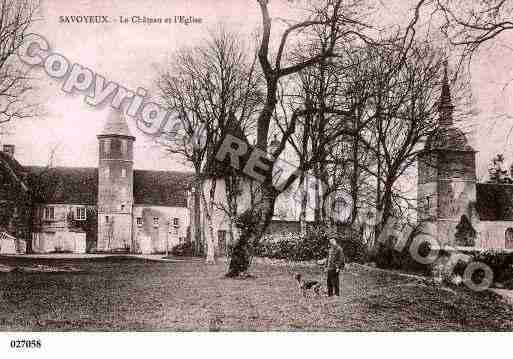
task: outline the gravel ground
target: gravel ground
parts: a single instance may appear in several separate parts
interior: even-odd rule
[[[223,277],[227,267],[225,263],[209,266],[198,260],[159,262],[133,258],[36,259],[2,257],[0,263],[4,269],[0,274],[0,330],[61,331],[83,331],[162,330],[185,331],[196,330],[291,331],[318,330],[364,331],[440,331],[511,330],[513,326],[513,309],[498,296],[489,292],[477,293],[462,289],[438,288],[424,284],[420,281],[351,266],[342,276],[342,294],[340,298],[314,297],[302,298],[292,276],[299,271],[307,278],[322,279],[318,267],[280,266],[257,263],[252,268],[253,279],[227,279]],[[73,268],[72,272],[7,271],[12,267],[38,268]]]

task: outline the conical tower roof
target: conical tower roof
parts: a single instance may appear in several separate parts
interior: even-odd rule
[[[442,89],[439,103],[438,108],[440,116],[439,121],[440,126],[451,127],[453,126],[453,116],[454,106],[452,102],[449,83],[448,78],[448,63],[446,60],[444,63],[444,75],[442,83]]]
[[[98,136],[122,136],[134,138],[134,137],[131,133],[122,113],[120,111],[112,110],[109,114],[106,121],[105,125],[102,131]]]
[[[454,125],[453,116],[454,106],[452,103],[450,88],[448,78],[448,64],[446,60],[444,63],[444,74],[442,82],[442,86],[440,100],[438,106],[439,116],[437,129],[428,137],[424,149],[427,150],[443,150],[466,151],[474,151],[472,147],[468,144],[468,141],[464,133]]]

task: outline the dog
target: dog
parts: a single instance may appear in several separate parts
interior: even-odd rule
[[[301,294],[305,297],[307,296],[307,291],[311,291],[317,295],[315,296],[320,296],[321,284],[320,282],[313,280],[306,281],[302,279],[302,278],[301,274],[297,274],[296,273],[295,278],[298,283],[298,286]]]

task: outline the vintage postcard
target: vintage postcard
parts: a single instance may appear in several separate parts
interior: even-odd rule
[[[8,333],[9,352],[36,351],[46,344],[36,333],[71,332],[272,332],[413,332],[509,331],[513,329],[513,67],[513,2],[506,0],[227,0],[125,1],[2,0],[0,8],[0,331]]]

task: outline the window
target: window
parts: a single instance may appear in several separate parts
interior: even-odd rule
[[[452,177],[454,177],[463,178],[465,173],[465,166],[464,161],[463,161],[459,160],[461,161],[456,161],[452,162]]]
[[[103,170],[103,174],[105,178],[109,178],[110,176],[110,170],[109,166],[105,167]]]
[[[45,206],[43,214],[44,212],[43,218],[46,220],[54,220],[54,208],[52,207],[46,207]]]
[[[86,208],[82,207],[77,207],[76,210],[76,220],[86,220]]]
[[[136,221],[138,227],[142,227],[143,223],[143,221],[142,217],[138,217],[137,216]]]
[[[159,225],[159,219],[158,217],[154,217],[153,219],[153,223],[154,227],[158,227]]]
[[[108,223],[109,223],[109,216],[106,216],[105,218],[105,222]]]
[[[175,227],[179,227],[179,218],[173,218],[173,224]]]
[[[121,141],[121,153],[123,154],[127,154],[128,151],[127,140],[123,139]]]
[[[430,212],[431,207],[432,209],[433,204],[433,200],[432,196],[426,196],[424,199],[424,210],[426,213]]]
[[[110,139],[105,139],[104,142],[104,152],[105,154],[109,154],[110,152],[110,147],[111,143]]]
[[[124,178],[126,177],[126,168],[122,168],[121,171],[121,177]]]
[[[505,248],[508,249],[512,249],[513,247],[513,228],[507,228],[505,232]]]
[[[123,211],[125,210],[125,206],[123,203],[120,207],[122,212]]]

